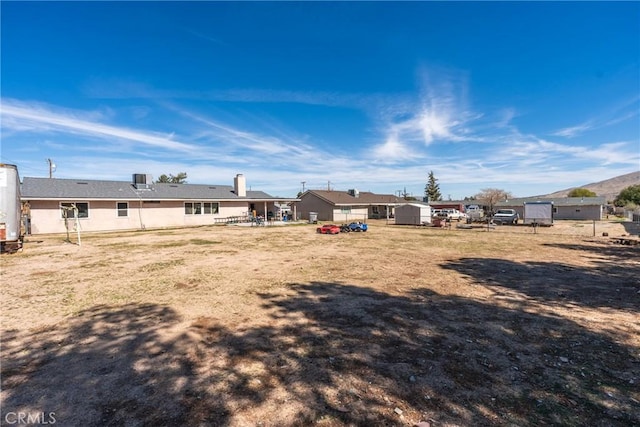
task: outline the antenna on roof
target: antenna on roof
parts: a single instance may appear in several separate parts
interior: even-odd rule
[[[49,178],[52,178],[53,173],[56,169],[56,166],[52,159],[48,158],[45,160],[48,162],[49,168]]]

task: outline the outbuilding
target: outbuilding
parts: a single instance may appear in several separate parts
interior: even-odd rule
[[[396,207],[395,214],[395,224],[400,225],[431,225],[431,207],[425,203],[414,202],[412,203],[407,203]]]
[[[524,218],[524,203],[541,202],[553,203],[553,218],[557,220],[601,220],[605,209],[606,201],[604,197],[565,197],[563,198],[516,198],[496,203],[495,208],[498,209],[507,209],[505,208],[515,209],[519,214],[521,218]]]

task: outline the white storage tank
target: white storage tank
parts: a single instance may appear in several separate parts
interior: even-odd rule
[[[3,252],[12,249],[20,249],[22,246],[23,236],[21,220],[21,210],[20,183],[17,166],[9,164],[0,163],[0,250]]]

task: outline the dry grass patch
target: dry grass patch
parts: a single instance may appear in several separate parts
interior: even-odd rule
[[[318,236],[313,225],[290,227],[201,227],[189,229],[87,235],[82,246],[61,243],[61,236],[44,236],[41,243],[27,244],[24,252],[2,257],[3,298],[2,387],[0,394],[4,411],[54,412],[60,425],[161,425],[288,426],[407,425],[426,420],[433,426],[640,425],[640,328],[637,321],[640,295],[640,247],[617,246],[605,237],[577,236],[573,230],[586,229],[588,224],[563,223],[537,234],[515,227],[504,227],[497,231],[395,227],[372,221],[369,232]],[[626,224],[602,223],[597,226],[614,236],[627,232]]]

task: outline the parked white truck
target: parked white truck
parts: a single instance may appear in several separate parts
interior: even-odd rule
[[[20,182],[16,165],[0,163],[0,252],[11,251],[22,249],[23,238],[22,215],[22,210],[20,192]]]
[[[553,225],[553,202],[537,201],[535,202],[524,202],[524,225],[550,226]]]

